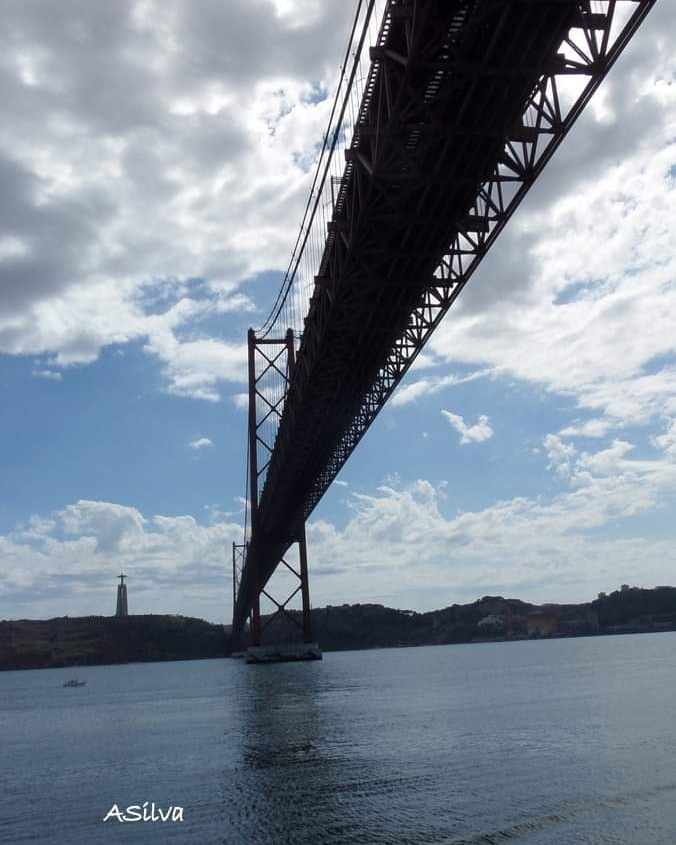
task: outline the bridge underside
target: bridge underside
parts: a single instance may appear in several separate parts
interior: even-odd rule
[[[256,513],[247,563],[242,570],[233,622],[239,630],[283,554],[439,322],[655,0],[635,0],[619,34],[610,35],[616,3],[593,4],[575,0],[402,0],[389,3],[377,45],[371,49],[371,69],[337,195],[298,353],[288,370],[285,401]],[[573,99],[566,104],[561,81],[565,77],[583,80]]]

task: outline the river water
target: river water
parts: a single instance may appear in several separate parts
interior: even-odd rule
[[[335,843],[435,845],[491,845],[504,842],[534,845],[673,845],[676,841],[676,633],[330,653],[321,663],[249,666],[238,660],[176,662],[0,673],[0,843],[175,843],[273,845],[280,843]],[[161,808],[182,807],[183,822],[101,820],[116,804],[120,810],[147,802]],[[74,674],[88,681],[86,688],[66,689],[61,682]]]

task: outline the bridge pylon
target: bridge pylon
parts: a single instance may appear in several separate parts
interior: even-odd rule
[[[250,536],[248,542],[240,546],[233,545],[233,643],[242,639],[242,607],[247,606],[249,618],[249,647],[247,651],[247,662],[264,662],[321,658],[321,652],[313,639],[309,586],[307,543],[304,516],[300,515],[280,533],[279,527],[271,531],[261,520],[260,499],[295,363],[294,334],[289,328],[283,338],[257,337],[252,328],[248,333],[249,408],[248,415],[248,462],[250,513]],[[271,547],[278,550],[279,567],[285,575],[291,576],[291,586],[285,584],[282,595],[274,595],[269,582],[272,573],[264,573],[259,564],[261,553]],[[272,613],[261,615],[261,597],[272,604]],[[301,614],[290,609],[290,603],[300,594]]]

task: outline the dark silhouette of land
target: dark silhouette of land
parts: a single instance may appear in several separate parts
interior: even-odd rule
[[[393,609],[375,604],[330,606],[312,611],[315,636],[325,651],[382,647],[409,646],[536,638],[676,630],[676,587],[636,588],[624,585],[622,589],[588,603],[535,605],[515,599],[487,596],[475,602],[424,613]],[[187,617],[163,615],[140,615],[123,618],[103,617],[58,618],[42,621],[0,621],[0,670],[133,662],[211,658],[226,656],[230,653],[230,628]]]
[[[123,618],[94,616],[73,618],[65,617],[41,621],[24,620],[0,622],[0,669],[19,669],[132,662],[140,662],[221,657],[228,653],[229,641],[228,633],[223,627],[199,619],[166,615],[131,615]]]

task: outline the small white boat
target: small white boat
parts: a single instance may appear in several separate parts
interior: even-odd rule
[[[76,678],[72,679],[69,679],[64,682],[62,686],[65,687],[78,687],[86,685],[87,682]]]

